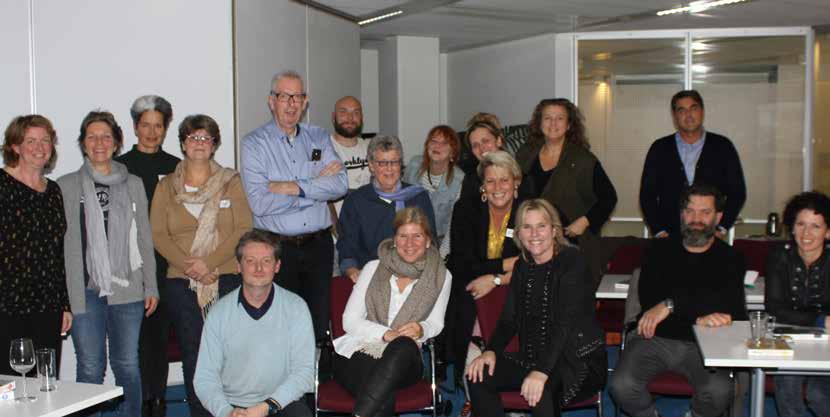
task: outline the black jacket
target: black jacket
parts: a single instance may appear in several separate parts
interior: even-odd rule
[[[823,320],[830,312],[830,253],[830,244],[826,244],[822,256],[809,268],[805,266],[794,243],[787,243],[772,250],[767,260],[767,265],[765,281],[765,307],[770,314],[774,315],[779,323],[791,324],[805,326],[816,326],[819,319]]]
[[[605,336],[596,319],[594,289],[587,277],[588,272],[586,262],[579,249],[565,246],[554,259],[543,265],[532,264],[520,259],[515,265],[509,293],[502,312],[488,346],[499,357],[504,357],[504,350],[514,335],[518,335],[520,348],[518,355],[509,355],[517,359],[520,365],[529,365],[530,369],[561,379],[563,392],[562,402],[566,404],[575,398],[579,399],[604,385],[607,372],[607,359],[605,349]],[[544,304],[549,307],[542,316],[546,318],[545,330],[534,326],[527,312],[537,313]],[[533,345],[546,330],[546,349],[541,352]],[[548,277],[547,286],[539,285],[538,279]],[[538,358],[527,364],[522,363],[532,355]],[[533,286],[528,280],[531,276],[535,277]]]
[[[485,274],[503,274],[503,259],[519,255],[519,250],[511,237],[505,237],[502,252],[502,259],[487,259],[487,247],[490,218],[488,204],[480,201],[468,201],[458,200],[453,211],[452,225],[450,230],[451,248],[447,265],[453,276],[452,289],[446,317],[445,333],[448,339],[451,357],[463,363],[472,334],[476,316],[475,299],[464,289],[471,281]],[[515,199],[508,223],[508,230],[514,231],[514,217],[520,201]]]
[[[647,154],[642,175],[640,193],[640,205],[646,222],[653,235],[663,230],[676,237],[679,232],[680,200],[682,194],[690,185],[686,177],[684,167],[676,146],[675,133],[654,141]],[[746,187],[743,172],[738,154],[732,142],[724,136],[707,131],[705,142],[696,166],[694,183],[715,186],[726,198],[726,205],[720,225],[728,230],[734,223],[746,199]]]

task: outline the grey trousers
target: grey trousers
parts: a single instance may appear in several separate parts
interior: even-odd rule
[[[648,383],[656,376],[665,371],[671,371],[684,375],[693,387],[695,392],[691,402],[692,415],[698,417],[717,417],[725,412],[732,398],[733,387],[728,370],[705,368],[699,349],[695,343],[658,337],[646,339],[636,335],[628,342],[611,379],[610,392],[615,402],[631,417],[653,417],[657,415],[653,399],[647,388]]]

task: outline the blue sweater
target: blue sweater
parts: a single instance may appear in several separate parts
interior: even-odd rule
[[[205,408],[217,417],[226,417],[233,409],[232,405],[249,407],[272,397],[284,406],[299,399],[305,392],[313,392],[315,346],[310,313],[304,301],[298,296],[274,284],[274,297],[273,302],[266,314],[258,320],[252,319],[238,300],[240,288],[217,301],[210,311],[204,325],[194,380],[195,392]]]

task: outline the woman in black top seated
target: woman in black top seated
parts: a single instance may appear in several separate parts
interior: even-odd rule
[[[778,323],[823,328],[826,332],[830,325],[830,258],[828,253],[830,234],[827,221],[830,217],[830,197],[820,192],[804,192],[793,197],[786,206],[784,213],[784,224],[792,234],[792,241],[773,250],[767,261],[765,297],[765,305],[768,312],[776,317]],[[801,376],[777,375],[775,379],[775,397],[780,417],[799,417],[804,415],[805,405],[802,389],[806,381],[806,399],[810,409],[819,417],[830,416],[830,376]]]
[[[519,391],[530,406],[535,417],[559,416],[563,405],[589,398],[606,383],[607,364],[603,333],[595,319],[593,287],[586,278],[587,270],[585,262],[579,250],[569,245],[562,235],[562,228],[557,211],[546,200],[534,199],[522,203],[517,210],[515,242],[522,252],[522,257],[515,265],[509,293],[501,315],[487,349],[468,367],[469,391],[474,414],[478,417],[505,416],[498,391]],[[519,338],[519,352],[509,353],[503,350],[516,334]]]
[[[518,190],[522,177],[520,168],[512,156],[503,151],[493,151],[483,157],[477,169],[480,180],[480,197],[465,204],[457,205],[453,213],[451,233],[451,250],[448,260],[448,267],[455,277],[449,305],[446,336],[450,345],[450,358],[455,360],[457,373],[461,376],[476,318],[475,299],[481,298],[497,286],[509,284],[519,252],[513,241],[515,213],[519,203]]]

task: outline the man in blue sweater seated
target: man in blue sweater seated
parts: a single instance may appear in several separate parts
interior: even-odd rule
[[[241,236],[236,249],[236,256],[243,283],[241,287],[218,300],[211,309],[205,322],[194,379],[194,388],[202,404],[216,417],[311,417],[311,412],[302,400],[303,395],[313,389],[315,342],[310,312],[302,298],[274,284],[273,280],[280,267],[280,245],[265,232],[254,230]]]

